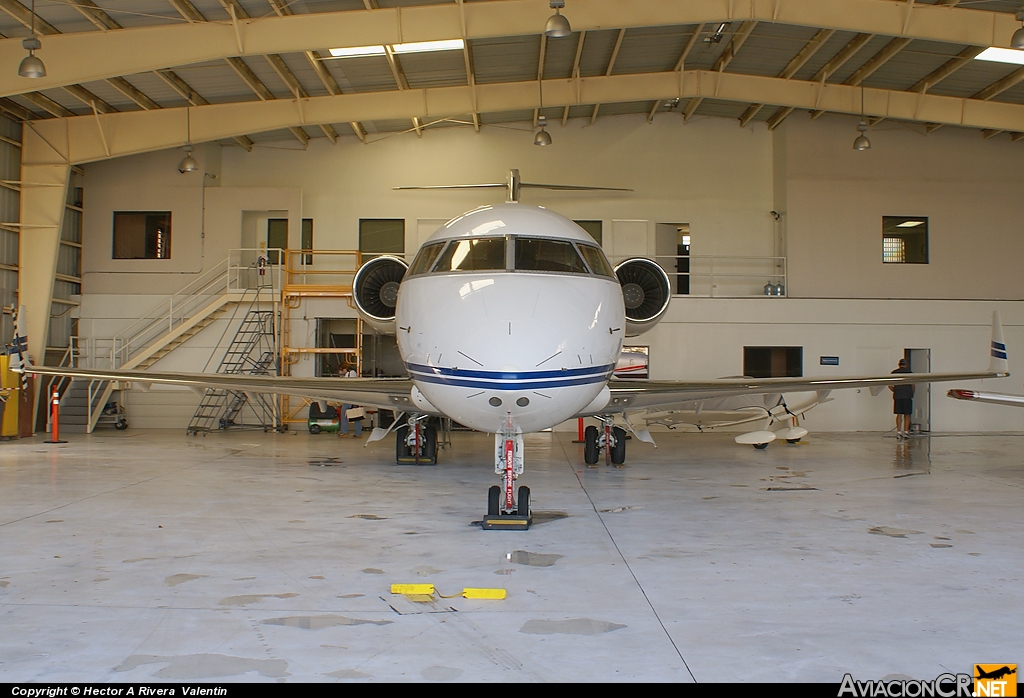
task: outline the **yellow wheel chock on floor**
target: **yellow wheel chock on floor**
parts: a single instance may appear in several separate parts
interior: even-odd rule
[[[468,599],[477,599],[500,600],[507,598],[507,589],[499,588],[465,588],[459,593],[452,595],[445,595],[438,593],[433,584],[392,584],[391,589],[391,594],[398,595],[420,597],[431,597],[436,593],[439,598],[453,598],[459,596]]]

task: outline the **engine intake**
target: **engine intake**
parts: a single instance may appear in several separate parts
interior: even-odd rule
[[[626,317],[626,336],[635,336],[650,330],[661,318],[667,309],[671,298],[671,283],[668,275],[662,267],[652,260],[644,258],[631,258],[614,267],[622,288]]]
[[[389,256],[381,256],[364,263],[357,272],[353,281],[353,294],[357,310],[364,321],[379,332],[390,334],[395,333],[395,318],[399,287],[408,266],[402,259]]]

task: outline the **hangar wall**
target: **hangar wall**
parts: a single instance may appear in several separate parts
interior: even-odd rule
[[[204,146],[195,155],[215,178],[177,173],[180,151],[168,151],[85,166],[85,254],[81,334],[107,337],[242,244],[242,210],[287,210],[291,238],[298,237],[298,218],[313,218],[315,249],[356,248],[359,218],[405,218],[407,253],[416,250],[430,221],[443,220],[481,204],[501,200],[501,190],[391,191],[395,185],[501,182],[509,167],[518,167],[526,181],[632,187],[632,194],[524,192],[523,202],[547,206],[571,218],[604,220],[605,249],[613,256],[625,252],[623,230],[647,230],[647,254],[653,254],[656,222],[689,223],[693,254],[769,256],[779,250],[789,254],[789,298],[676,298],[666,320],[635,343],[651,346],[654,378],[709,378],[742,372],[742,345],[804,345],[806,375],[836,375],[836,370],[817,366],[817,355],[841,355],[840,374],[889,372],[903,347],[932,348],[934,370],[974,369],[984,364],[990,310],[1001,306],[1012,358],[1024,323],[1014,303],[833,301],[814,298],[1020,298],[1024,282],[1008,271],[1014,255],[993,253],[1004,241],[1020,256],[1009,230],[1018,208],[1013,198],[996,196],[1010,184],[986,189],[994,177],[983,172],[987,157],[1005,170],[1012,149],[951,128],[926,137],[903,128],[872,131],[871,164],[850,148],[856,122],[829,116],[813,122],[797,114],[773,135],[759,123],[740,130],[732,120],[705,118],[683,125],[676,116],[662,116],[649,126],[641,116],[607,117],[590,126],[582,119],[553,129],[554,147],[533,148],[527,126],[444,129],[389,137],[368,145],[343,137],[336,146],[316,138],[305,151],[285,140],[257,146],[250,154],[236,147]],[[172,260],[110,260],[111,212],[142,208],[173,211]],[[934,236],[933,263],[922,268],[881,264],[881,215],[929,215]],[[892,428],[888,397],[837,393],[836,400],[811,412],[812,430],[882,430]],[[934,430],[1002,430],[1019,428],[1016,412],[953,402],[936,387],[933,408]],[[149,394],[132,393],[132,419],[135,426],[184,428],[197,400],[193,393],[155,389]],[[163,370],[198,370],[208,362],[220,340],[234,331],[223,318],[158,363]],[[311,341],[316,317],[352,317],[350,308],[319,300],[295,315],[291,335]],[[952,250],[962,222],[985,220],[970,242],[1000,260],[997,273],[987,274],[986,260],[973,251]],[[312,360],[293,366],[294,375],[313,375]],[[985,387],[1013,392],[1016,378]],[[782,212],[778,230],[769,210]],[[911,164],[919,149],[926,165]],[[969,197],[977,191],[981,207]]]
[[[1005,137],[985,139],[977,132],[946,127],[925,135],[921,126],[882,122],[869,131],[872,149],[861,152],[852,150],[856,121],[832,114],[813,121],[806,113],[793,113],[773,135],[780,195],[778,200],[787,238],[791,295],[813,298],[957,298],[1024,299],[1024,275],[1020,275],[1020,260],[1024,258],[1024,238],[1021,234],[1024,217],[1024,170],[1020,168],[1021,149]],[[882,216],[926,216],[929,220],[929,264],[882,264]]]

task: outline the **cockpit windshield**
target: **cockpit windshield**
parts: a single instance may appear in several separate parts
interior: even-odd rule
[[[435,273],[454,271],[488,271],[505,269],[505,258],[506,244],[504,236],[495,238],[465,239],[452,241],[441,255],[434,270]]]
[[[608,261],[604,253],[599,247],[583,244],[579,244],[579,248],[592,272],[597,275],[609,277],[614,279],[617,278],[613,268]]]
[[[571,242],[563,240],[524,238],[517,238],[515,242],[515,270],[520,271],[542,271],[587,274],[587,269]]]
[[[447,243],[445,242],[439,242],[423,246],[420,250],[406,274],[410,275],[421,274],[428,272]]]

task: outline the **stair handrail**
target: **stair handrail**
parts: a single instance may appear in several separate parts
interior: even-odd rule
[[[193,280],[179,291],[160,302],[147,313],[111,338],[111,367],[116,368],[124,364],[136,353],[167,332],[171,332],[208,303],[211,297],[222,295],[228,291],[228,260],[224,259],[205,273]]]

